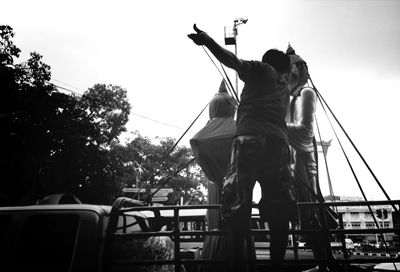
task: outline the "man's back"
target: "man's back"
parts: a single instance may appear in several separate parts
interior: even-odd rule
[[[269,64],[257,61],[243,61],[239,73],[240,78],[245,84],[241,96],[241,101],[238,110],[237,122],[238,126],[236,135],[257,134],[268,135],[272,135],[287,142],[285,117],[289,103],[289,92],[281,74],[271,66]]]

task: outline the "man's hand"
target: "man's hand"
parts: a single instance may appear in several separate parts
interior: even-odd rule
[[[242,63],[236,56],[236,55],[222,47],[216,42],[205,32],[197,28],[196,23],[192,26],[196,33],[189,34],[188,36],[195,44],[200,45],[205,45],[214,56],[224,65],[237,71],[241,71]]]
[[[208,39],[210,39],[210,38],[207,33],[197,28],[196,23],[195,25],[194,23],[193,28],[196,32],[196,33],[189,34],[188,37],[193,40],[194,43],[198,45],[205,45]]]

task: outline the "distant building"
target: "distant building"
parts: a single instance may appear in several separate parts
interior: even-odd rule
[[[367,206],[337,206],[337,212],[342,215],[344,229],[376,229],[376,225],[373,214],[379,224],[379,228],[394,228],[393,219],[393,215],[394,209],[389,205],[371,205],[372,214]],[[374,243],[381,240],[381,235],[372,233],[370,234],[346,234],[346,238],[351,238],[355,242],[361,242],[361,241]],[[348,202],[353,201],[364,201],[361,197],[347,196],[334,197],[336,202],[339,201],[344,201]],[[394,241],[398,241],[398,236],[394,233],[384,233],[385,240],[390,242]],[[332,197],[325,197],[325,201],[332,201]]]

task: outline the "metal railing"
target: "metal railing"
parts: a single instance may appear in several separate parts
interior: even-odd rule
[[[218,230],[190,230],[184,231],[180,229],[180,224],[185,217],[180,216],[180,211],[185,210],[214,209],[220,209],[221,205],[202,205],[180,206],[138,206],[140,203],[133,202],[127,198],[119,198],[114,204],[111,213],[106,237],[106,241],[108,250],[110,265],[115,262],[112,251],[113,237],[120,235],[124,235],[130,239],[146,238],[154,236],[168,236],[173,240],[175,256],[173,260],[130,260],[118,261],[118,265],[127,266],[128,267],[142,265],[164,265],[169,264],[175,266],[175,271],[181,271],[182,265],[189,266],[204,264],[211,264],[226,263],[230,260],[214,259],[205,259],[195,258],[193,259],[183,258],[181,252],[181,245],[188,240],[181,237],[194,236],[203,238],[207,235],[224,235],[225,232]],[[293,245],[287,248],[293,249],[294,259],[284,259],[284,265],[314,265],[333,261],[337,267],[341,267],[340,271],[347,271],[349,265],[354,264],[379,263],[390,263],[399,262],[399,257],[397,252],[391,252],[386,244],[387,257],[377,259],[365,258],[351,257],[346,248],[345,235],[354,234],[372,234],[395,233],[398,237],[400,233],[400,228],[381,228],[378,226],[374,229],[344,229],[343,220],[339,217],[339,226],[337,229],[321,230],[301,230],[292,225],[288,233],[292,237]],[[315,233],[324,231],[336,236],[341,243],[340,249],[343,256],[332,260],[328,260],[312,258],[299,258],[297,242],[297,236],[306,233]],[[151,219],[156,221],[163,217],[163,211],[173,211],[168,216],[172,224],[172,230],[164,231],[139,232],[123,234],[115,234],[119,215],[132,211],[147,212],[152,212],[156,215]],[[393,200],[391,201],[363,201],[341,202],[309,203],[299,203],[299,209],[310,207],[319,206],[328,206],[332,207],[345,206],[355,206],[388,205],[397,206],[397,211],[400,204],[400,200]],[[269,235],[270,231],[267,229],[252,229],[253,235]],[[254,262],[258,265],[271,265],[270,259],[257,259]]]

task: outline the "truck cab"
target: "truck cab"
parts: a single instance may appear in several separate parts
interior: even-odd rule
[[[105,271],[107,246],[106,235],[109,224],[112,206],[77,204],[46,204],[40,205],[9,207],[0,207],[0,271],[62,271],[70,272],[75,271]],[[117,217],[116,234],[142,232],[150,232],[150,227],[146,216],[139,212],[131,212]],[[116,238],[110,246],[113,248],[109,251],[123,256],[127,254],[136,254],[140,251],[144,239],[136,239],[130,243],[122,243]]]

